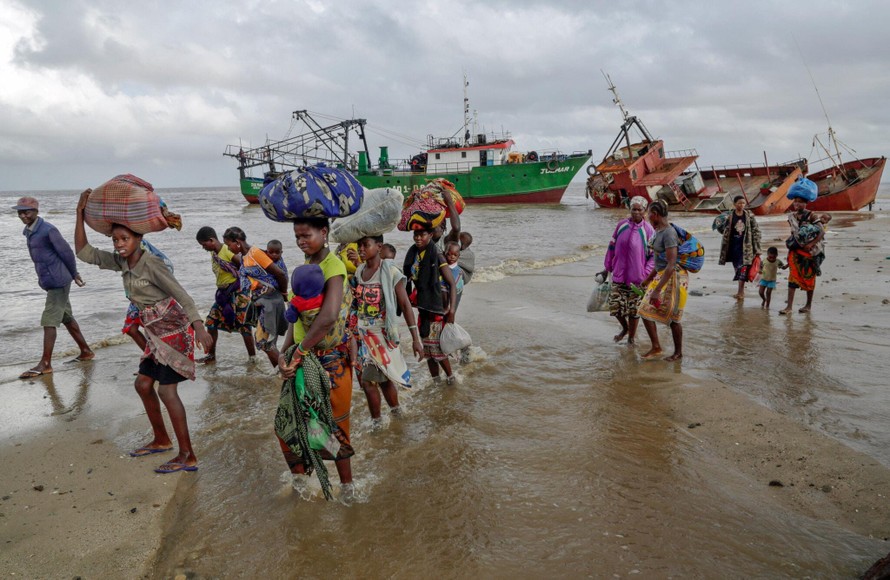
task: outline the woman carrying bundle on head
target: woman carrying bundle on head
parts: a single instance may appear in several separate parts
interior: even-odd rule
[[[300,311],[285,338],[283,349],[284,354],[279,361],[280,374],[286,379],[293,378],[304,357],[312,353],[321,364],[329,379],[329,395],[332,418],[338,428],[334,435],[338,443],[337,456],[324,458],[334,460],[341,484],[341,501],[350,502],[354,494],[350,458],[354,453],[350,443],[350,416],[352,392],[352,367],[349,360],[347,321],[349,304],[346,268],[340,258],[328,248],[329,219],[325,217],[303,217],[292,220],[296,243],[305,255],[306,264],[318,266],[323,273],[323,286],[311,310]],[[309,458],[297,453],[279,437],[279,444],[292,474],[295,489],[302,490],[312,467]],[[288,351],[296,344],[290,362],[286,359]],[[294,270],[295,278],[306,265]]]
[[[403,270],[409,278],[409,295],[411,286],[416,287],[416,305],[418,309],[418,323],[420,336],[423,341],[424,352],[432,378],[436,384],[440,381],[440,367],[446,372],[446,384],[453,385],[456,381],[448,357],[442,350],[440,342],[440,335],[445,323],[454,323],[457,298],[455,281],[447,262],[434,243],[432,229],[414,229],[413,233],[414,245],[408,249],[403,266]]]
[[[786,307],[778,313],[784,315],[792,313],[795,294],[797,289],[805,290],[807,298],[805,306],[799,309],[800,314],[810,312],[816,283],[816,277],[821,275],[821,265],[825,258],[824,247],[825,226],[831,221],[831,215],[825,213],[817,214],[805,208],[807,203],[815,200],[818,193],[818,186],[809,179],[801,178],[790,187],[787,195],[792,201],[791,212],[788,216],[788,222],[791,229],[791,235],[786,242],[788,249],[789,287]]]
[[[674,353],[664,359],[668,361],[676,361],[682,358],[682,331],[681,320],[687,299],[688,273],[678,264],[679,235],[668,219],[668,206],[663,200],[655,200],[649,207],[649,219],[656,233],[649,244],[655,254],[655,267],[641,284],[648,288],[643,298],[639,311],[652,345],[649,351],[641,356],[645,359],[659,357],[663,352],[659,341],[656,323],[662,323],[670,326],[674,347]]]
[[[88,243],[84,222],[84,212],[91,189],[82,194],[76,210],[75,247],[78,259],[98,266],[102,269],[121,271],[126,295],[138,309],[140,322],[146,332],[147,344],[141,360],[135,386],[154,430],[152,441],[130,453],[131,457],[140,457],[172,450],[172,442],[165,427],[160,405],[161,400],[167,409],[179,447],[177,456],[154,470],[159,473],[197,470],[197,460],[191,445],[185,409],[177,392],[178,383],[195,377],[194,348],[196,337],[206,352],[212,347],[212,340],[192,299],[176,280],[171,272],[160,258],[151,255],[141,247],[142,235],[122,225],[114,224],[110,230],[115,253],[96,249]],[[159,384],[157,392],[153,389],[156,380]]]

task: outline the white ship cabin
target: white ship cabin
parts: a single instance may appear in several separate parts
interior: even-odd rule
[[[464,146],[456,144],[450,146],[431,148],[427,151],[427,163],[426,170],[427,174],[466,173],[475,167],[507,164],[508,156],[513,149],[514,141],[510,139],[488,142],[484,139],[477,139],[474,143]]]

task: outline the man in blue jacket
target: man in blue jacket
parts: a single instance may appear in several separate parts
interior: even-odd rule
[[[32,197],[21,197],[13,208],[26,227],[23,232],[27,239],[28,248],[37,273],[40,287],[47,292],[46,304],[41,320],[44,331],[43,353],[40,362],[34,367],[19,376],[24,379],[52,373],[51,360],[57,334],[57,327],[63,323],[79,348],[81,354],[74,360],[83,361],[94,359],[94,354],[86,342],[74,317],[69,299],[69,293],[72,280],[80,286],[85,285],[77,271],[75,257],[71,248],[56,228],[38,216],[38,201]]]

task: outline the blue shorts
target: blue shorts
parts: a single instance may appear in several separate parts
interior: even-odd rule
[[[765,287],[771,289],[775,289],[777,286],[776,281],[769,281],[761,279],[759,284],[761,287]]]

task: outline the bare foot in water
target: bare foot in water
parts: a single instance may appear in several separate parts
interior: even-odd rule
[[[800,313],[806,313],[810,312],[810,307],[806,306],[801,308],[797,311]]]
[[[613,337],[614,342],[618,343],[619,342],[624,339],[624,338],[627,334],[627,330],[622,330],[621,332]]]
[[[780,315],[787,315],[791,313],[792,311],[793,310],[789,307],[786,307],[786,308],[780,311],[779,312]]]
[[[683,357],[682,353],[675,353],[670,356],[664,358],[665,361],[673,362],[675,361],[679,361]]]
[[[662,349],[658,348],[656,349],[654,348],[640,356],[644,359],[650,359],[655,358],[659,356],[663,353]]]
[[[627,345],[629,347],[634,347],[636,346],[635,339],[633,338],[628,338]]]
[[[742,300],[744,299],[744,295],[742,294],[736,294],[732,296],[732,297],[737,300]]]

